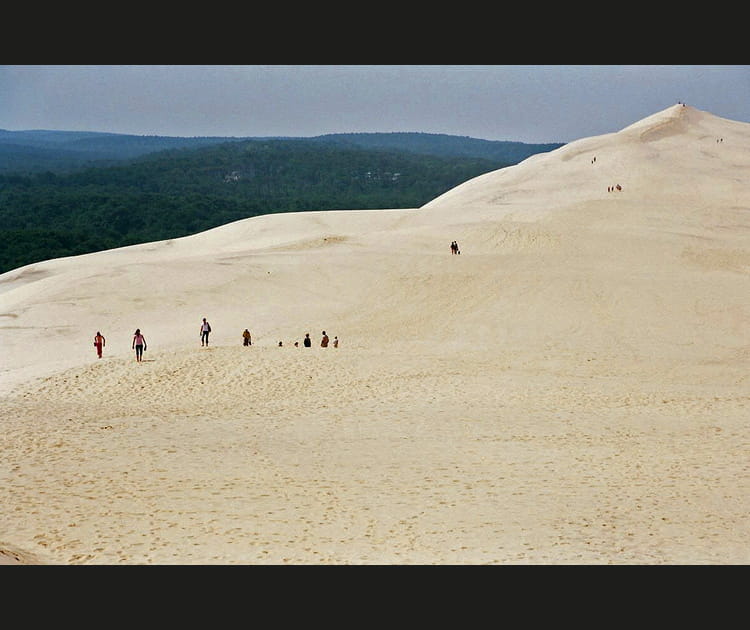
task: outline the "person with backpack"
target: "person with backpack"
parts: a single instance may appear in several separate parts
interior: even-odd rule
[[[209,346],[209,334],[211,331],[211,327],[204,316],[200,330],[201,340],[201,346]]]

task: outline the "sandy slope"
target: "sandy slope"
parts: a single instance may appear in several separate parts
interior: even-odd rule
[[[35,264],[0,276],[0,337],[4,355],[1,378],[0,548],[26,551],[26,560],[59,563],[746,563],[750,558],[748,451],[750,328],[750,126],[677,104],[611,135],[586,138],[462,184],[419,209],[280,214],[240,221],[190,237]],[[150,345],[143,364],[134,363],[130,344],[134,328],[141,327]],[[212,347],[200,348],[199,325],[203,315],[213,324]],[[91,338],[98,329],[108,338],[103,360],[97,360]],[[322,329],[343,341],[339,349],[318,347]],[[241,331],[249,327],[256,345],[241,347]],[[313,348],[292,347],[310,332]],[[462,246],[460,257],[449,253],[452,238]]]

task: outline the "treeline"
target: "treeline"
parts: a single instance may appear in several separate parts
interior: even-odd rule
[[[189,235],[243,218],[281,212],[419,207],[462,182],[489,171],[511,165],[507,162],[473,157],[443,157],[404,151],[366,149],[318,139],[255,139],[227,142],[201,148],[163,151],[107,167],[89,168],[67,174],[43,173],[0,175],[0,273],[37,261]]]

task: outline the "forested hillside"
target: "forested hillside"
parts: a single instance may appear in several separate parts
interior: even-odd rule
[[[446,157],[404,150],[366,149],[347,139],[325,141],[323,137],[307,139],[266,139],[234,140],[198,148],[184,148],[152,153],[135,159],[118,161],[117,165],[56,173],[52,171],[0,175],[0,273],[41,260],[184,236],[248,217],[281,212],[418,207],[463,182],[485,172],[511,165],[513,161],[473,157]]]
[[[21,131],[0,130],[0,174],[11,173],[28,173],[48,171],[60,174],[91,167],[109,165],[163,150],[182,148],[188,149],[228,142],[235,139],[214,137],[187,138],[156,136],[141,136],[95,132],[47,131],[43,130]]]
[[[94,132],[50,131],[45,130],[11,131],[0,129],[0,174],[43,172],[66,173],[86,168],[110,165],[156,152],[172,149],[191,149],[229,142],[253,140],[266,141],[277,139],[292,140],[300,138],[258,137],[182,137],[134,135]],[[335,143],[342,146],[410,152],[434,156],[480,158],[515,164],[536,153],[550,151],[563,143],[531,144],[512,141],[491,141],[462,136],[408,132],[388,133],[342,133],[317,136],[307,139],[322,144]]]
[[[394,132],[392,133],[366,133],[332,134],[317,137],[316,140],[346,144],[350,144],[369,149],[403,150],[421,154],[450,157],[482,158],[507,163],[517,163],[536,153],[545,152],[558,148],[565,143],[530,144],[511,141],[492,141],[460,136],[407,132]]]

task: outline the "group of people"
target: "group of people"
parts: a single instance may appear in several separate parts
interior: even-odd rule
[[[135,357],[137,362],[143,362],[143,352],[147,350],[147,344],[144,336],[139,328],[134,331],[131,347],[135,352]],[[204,316],[200,328],[201,347],[207,347],[209,344],[209,335],[211,331],[210,324]],[[102,358],[103,349],[106,344],[106,339],[98,330],[94,338],[94,344],[98,358]],[[251,334],[247,328],[242,332],[243,345],[248,346],[252,345]],[[328,347],[330,340],[326,332],[322,330],[321,347]],[[311,347],[312,343],[309,333],[306,334],[302,344],[306,347]],[[338,337],[335,335],[332,343],[333,347],[338,348],[339,344]],[[278,341],[278,347],[284,346],[282,341]],[[298,347],[299,343],[295,341],[293,346]]]
[[[320,344],[321,347],[328,347],[331,342],[329,337],[325,331],[322,331],[322,336]],[[309,333],[306,333],[303,342],[303,347],[312,347],[312,341]],[[333,347],[338,348],[339,346],[339,341],[337,336],[335,335],[332,343]],[[283,347],[283,342],[279,340],[278,345],[279,347]],[[293,345],[298,348],[299,342],[295,341]]]
[[[450,246],[451,250],[451,254],[457,255],[460,254],[460,250],[457,241],[453,240]]]

